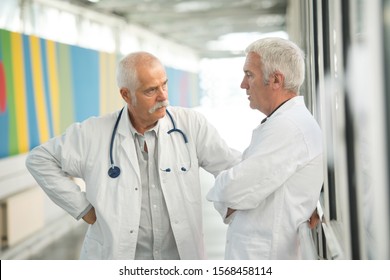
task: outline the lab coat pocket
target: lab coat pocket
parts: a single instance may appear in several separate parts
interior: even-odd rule
[[[199,185],[199,181],[196,177],[197,172],[191,168],[190,162],[186,162],[184,163],[178,163],[177,166],[176,177],[178,181],[180,190],[184,195],[184,197],[188,202],[195,203],[200,203],[201,201],[201,195]]]
[[[226,259],[234,259],[251,260],[270,259],[271,241],[266,239],[250,236],[245,235],[238,233],[231,233],[229,238],[228,236],[228,243],[226,253]]]
[[[97,260],[104,259],[103,252],[103,247],[102,236],[100,228],[97,221],[94,224],[90,225],[84,241],[83,248],[81,254],[81,259],[93,259]]]

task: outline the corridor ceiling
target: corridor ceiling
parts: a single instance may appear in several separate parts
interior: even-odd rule
[[[238,47],[242,51],[240,43],[246,45],[249,35],[257,35],[270,32],[285,31],[286,24],[285,19],[287,4],[287,0],[165,0],[68,0],[70,3],[107,14],[113,14],[122,18],[128,23],[138,25],[151,31],[169,40],[191,48],[196,51],[201,58],[209,58],[232,57],[238,55]]]

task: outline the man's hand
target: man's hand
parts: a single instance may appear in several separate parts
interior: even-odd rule
[[[88,212],[87,214],[82,217],[83,220],[89,224],[94,224],[96,220],[95,208],[94,210],[93,206]]]
[[[310,229],[314,229],[316,227],[320,220],[320,218],[316,209],[315,209],[313,213],[312,214],[312,215],[309,220],[309,225]]]
[[[226,217],[227,218],[237,210],[229,208],[228,208],[227,212]]]

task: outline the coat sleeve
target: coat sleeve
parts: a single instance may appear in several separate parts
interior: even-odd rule
[[[220,135],[215,127],[209,122],[206,119],[201,113],[194,113],[195,115],[191,122],[193,128],[192,132],[194,136],[199,166],[215,176],[216,176],[223,171],[228,169],[239,163],[241,161],[242,153],[228,146],[226,142]],[[228,209],[221,203],[214,203],[214,207],[218,211],[225,223],[230,222],[224,218]]]
[[[233,209],[242,210],[254,209],[271,194],[281,187],[286,180],[295,172],[300,165],[308,161],[307,149],[302,135],[296,127],[290,122],[283,121],[278,124],[274,122],[273,127],[278,127],[278,129],[266,128],[262,128],[261,132],[255,130],[254,133],[260,133],[252,138],[250,154],[237,165],[227,170],[220,173],[215,182],[214,186],[207,195],[207,199]]]
[[[86,132],[83,129],[81,124],[74,124],[68,128],[65,134],[51,139],[47,142],[34,148],[29,154],[26,160],[26,166],[32,175],[40,186],[50,198],[50,199],[76,219],[80,219],[91,206],[87,200],[85,194],[78,185],[74,182],[73,177],[83,178],[83,171],[84,167],[86,142],[85,137]]]
[[[220,135],[216,129],[212,124],[208,122],[204,116],[198,113],[197,114],[196,122],[195,120],[192,125],[196,125],[195,131],[198,132],[193,134],[195,134],[197,155],[199,163],[199,166],[203,168],[207,171],[216,176],[222,171],[230,168],[235,165],[239,163],[241,159],[241,152],[229,147],[225,141]]]

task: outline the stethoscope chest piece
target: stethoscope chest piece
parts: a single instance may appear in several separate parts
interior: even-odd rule
[[[120,174],[120,168],[116,166],[112,166],[108,171],[108,173],[109,177],[113,178],[117,178]]]
[[[108,173],[109,177],[113,178],[117,178],[120,174],[120,168],[114,165],[113,157],[112,153],[113,149],[113,145],[116,131],[117,131],[118,124],[124,109],[123,107],[118,116],[113,130],[111,138],[109,155],[110,157],[110,162],[111,166],[108,171]]]

